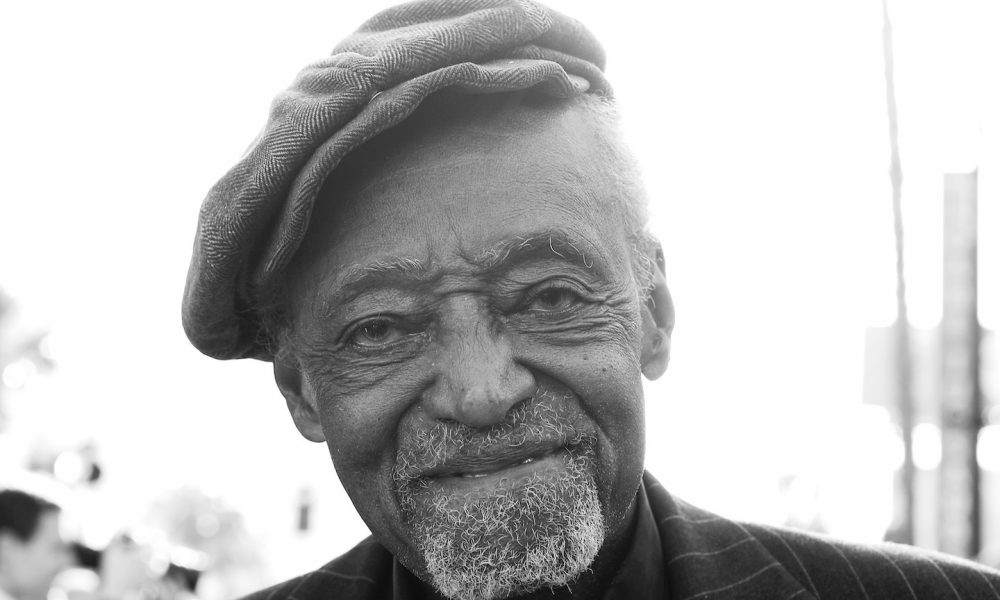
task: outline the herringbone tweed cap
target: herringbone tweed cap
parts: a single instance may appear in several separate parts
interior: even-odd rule
[[[288,89],[275,98],[265,128],[239,162],[212,187],[202,206],[183,301],[183,325],[190,340],[201,352],[219,359],[245,358],[272,359],[271,352],[262,331],[261,306],[267,303],[304,238],[316,197],[328,175],[348,153],[373,137],[407,118],[428,95],[446,89],[473,94],[505,92],[533,88],[560,98],[588,92],[608,95],[612,92],[603,75],[604,53],[596,39],[581,23],[529,0],[425,0],[391,8],[373,17],[334,49],[332,55],[305,68]]]

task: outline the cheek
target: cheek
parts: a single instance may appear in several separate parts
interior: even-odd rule
[[[641,384],[641,374],[637,360],[633,355],[615,351],[613,347],[580,348],[569,353],[570,357],[578,355],[577,365],[564,370],[563,381],[571,387],[580,400],[582,408],[597,425],[601,436],[603,466],[618,469],[624,466],[622,462],[641,461],[644,415],[644,405]],[[611,477],[612,473],[604,473],[603,477]]]
[[[322,427],[336,472],[358,513],[376,537],[405,564],[414,565],[419,563],[411,534],[406,528],[393,488],[392,473],[395,462],[399,434],[406,415],[419,398],[428,369],[406,364],[363,389],[341,384],[336,377],[324,376],[324,370],[313,371],[311,379],[319,408]]]
[[[644,458],[644,407],[638,351],[639,347],[633,336],[622,329],[620,335],[606,337],[602,340],[574,346],[563,346],[556,350],[543,344],[533,344],[522,352],[533,367],[571,390],[578,399],[580,407],[597,427],[599,437],[597,478],[602,500],[612,513],[620,514],[630,502],[642,473]]]
[[[383,372],[380,377],[371,377],[354,372],[346,381],[343,374],[351,369],[342,365],[334,369],[324,368],[310,369],[309,381],[314,391],[322,426],[333,461],[339,475],[351,492],[348,482],[356,482],[358,488],[369,489],[376,485],[388,486],[388,476],[394,463],[399,425],[402,417],[419,396],[425,383],[422,379],[423,371],[413,364],[402,364],[387,373]],[[364,386],[356,386],[357,378],[365,378],[368,384]]]
[[[637,361],[629,360],[610,360],[593,370],[602,376],[593,381],[589,389],[581,390],[580,396],[585,410],[598,426],[599,438],[596,475],[599,494],[609,518],[608,524],[614,531],[620,527],[634,498],[644,467],[644,403]]]
[[[385,454],[393,452],[395,427],[399,407],[405,404],[404,398],[397,398],[393,390],[379,387],[361,392],[346,393],[338,386],[325,383],[317,386],[317,399],[322,427],[334,462],[338,469],[345,468],[365,470],[370,473],[385,459]]]
[[[548,343],[545,336],[525,338],[522,352],[535,366],[569,388],[580,400],[583,409],[608,437],[613,445],[625,444],[642,435],[643,416],[642,379],[640,362],[641,342],[638,329],[634,324],[638,319],[637,311],[626,311],[607,316],[601,326],[589,328],[588,337],[575,344]]]

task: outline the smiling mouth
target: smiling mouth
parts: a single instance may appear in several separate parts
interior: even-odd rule
[[[557,448],[541,453],[526,457],[520,460],[509,461],[498,465],[484,465],[480,468],[469,468],[462,470],[455,470],[432,476],[434,477],[456,477],[466,479],[478,479],[485,478],[500,472],[541,461],[556,454],[558,452],[562,452],[563,448]],[[496,461],[488,461],[492,463]]]
[[[566,447],[537,449],[527,456],[523,451],[514,456],[476,457],[456,460],[433,472],[427,473],[422,477],[428,486],[447,493],[480,493],[498,486],[513,486],[553,472],[559,472],[565,469],[569,458],[569,451]]]

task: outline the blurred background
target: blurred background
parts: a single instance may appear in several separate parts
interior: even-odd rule
[[[586,22],[603,42],[631,143],[641,156],[653,205],[653,228],[663,241],[677,314],[671,369],[647,389],[648,469],[680,497],[730,517],[797,526],[864,541],[891,538],[1000,565],[1000,275],[1000,5],[990,0],[890,0],[891,53],[881,3],[868,0],[821,2],[794,0],[606,3],[554,0],[549,4]],[[264,125],[271,97],[386,2],[77,2],[44,0],[7,3],[0,38],[0,486],[29,487],[62,498],[75,538],[99,549],[121,530],[139,531],[202,574],[196,592],[207,600],[229,598],[315,568],[368,535],[330,467],[327,451],[298,437],[265,362],[215,362],[190,347],[179,325],[180,299],[200,201]]]

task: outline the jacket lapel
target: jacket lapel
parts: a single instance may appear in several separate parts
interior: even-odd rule
[[[804,600],[816,598],[809,589],[805,587],[742,525],[673,499],[653,477],[646,472],[640,492],[646,494],[662,544],[662,551],[670,600],[704,599],[781,600],[793,598]]]

